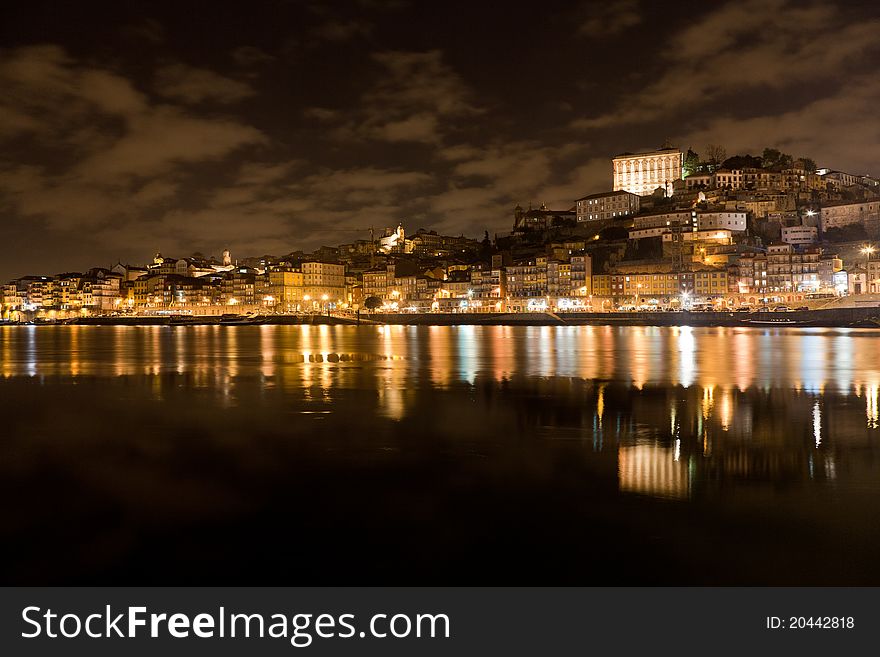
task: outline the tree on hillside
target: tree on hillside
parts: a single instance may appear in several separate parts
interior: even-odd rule
[[[733,156],[723,161],[721,168],[728,169],[759,168],[762,166],[762,162],[761,158],[753,156],[749,154]]]
[[[698,153],[689,148],[684,158],[683,169],[684,177],[694,175],[697,171],[700,162]]]
[[[806,157],[801,157],[797,159],[803,164],[804,170],[810,173],[814,173],[818,167],[816,163],[812,158]]]
[[[382,306],[382,301],[380,297],[374,296],[370,296],[365,300],[364,305],[367,309],[371,310],[375,310]]]
[[[778,169],[790,167],[793,162],[792,156],[782,152],[777,149],[765,148],[762,154],[762,167],[766,169]]]
[[[481,242],[480,249],[480,253],[483,258],[487,259],[491,256],[492,252],[492,247],[491,242],[488,231],[487,229],[484,233],[484,237]]]
[[[708,144],[704,149],[706,161],[713,166],[717,166],[723,162],[724,162],[727,156],[724,147],[716,144]]]

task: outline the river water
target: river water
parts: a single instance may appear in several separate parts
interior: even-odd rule
[[[0,326],[0,486],[2,490],[2,583],[288,584],[880,584],[880,331],[846,329],[635,327],[198,326],[194,327]]]

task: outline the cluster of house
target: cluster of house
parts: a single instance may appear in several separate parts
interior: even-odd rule
[[[687,301],[752,303],[771,297],[790,302],[809,295],[880,293],[880,259],[873,260],[870,239],[880,237],[880,180],[836,171],[808,168],[800,161],[781,169],[707,167],[687,175],[681,150],[665,148],[647,153],[625,153],[612,160],[613,190],[580,198],[565,210],[515,208],[512,232],[481,241],[422,230],[408,237],[402,225],[371,237],[315,251],[234,261],[227,250],[220,259],[198,255],[177,259],[159,255],[147,266],[122,265],[47,276],[25,276],[2,286],[3,317],[9,319],[17,313],[53,314],[172,313],[218,314],[253,310],[291,312],[376,308],[395,311],[515,311],[618,307],[621,303],[671,305]]]

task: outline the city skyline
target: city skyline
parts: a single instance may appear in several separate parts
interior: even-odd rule
[[[0,104],[4,156],[0,162],[0,200],[4,241],[0,281],[37,271],[81,270],[110,261],[134,262],[146,252],[219,254],[227,246],[244,255],[276,254],[367,238],[366,228],[398,225],[476,237],[508,229],[515,204],[559,206],[611,187],[610,158],[622,151],[653,150],[665,142],[701,151],[709,144],[722,144],[730,155],[772,146],[844,171],[876,174],[878,129],[870,110],[880,97],[876,79],[878,11],[867,3],[838,7],[784,1],[664,6],[635,0],[519,5],[500,13],[484,6],[362,0],[358,2],[263,3],[248,12],[220,7],[211,15],[168,2],[119,6],[95,2],[62,8],[39,2],[6,10],[1,29],[0,78],[8,92]]]

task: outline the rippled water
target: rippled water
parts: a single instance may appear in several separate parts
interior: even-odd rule
[[[202,326],[178,327],[0,327],[0,484],[3,494],[4,582],[193,583],[722,584],[880,584],[880,448],[880,331],[842,329],[589,327]]]

